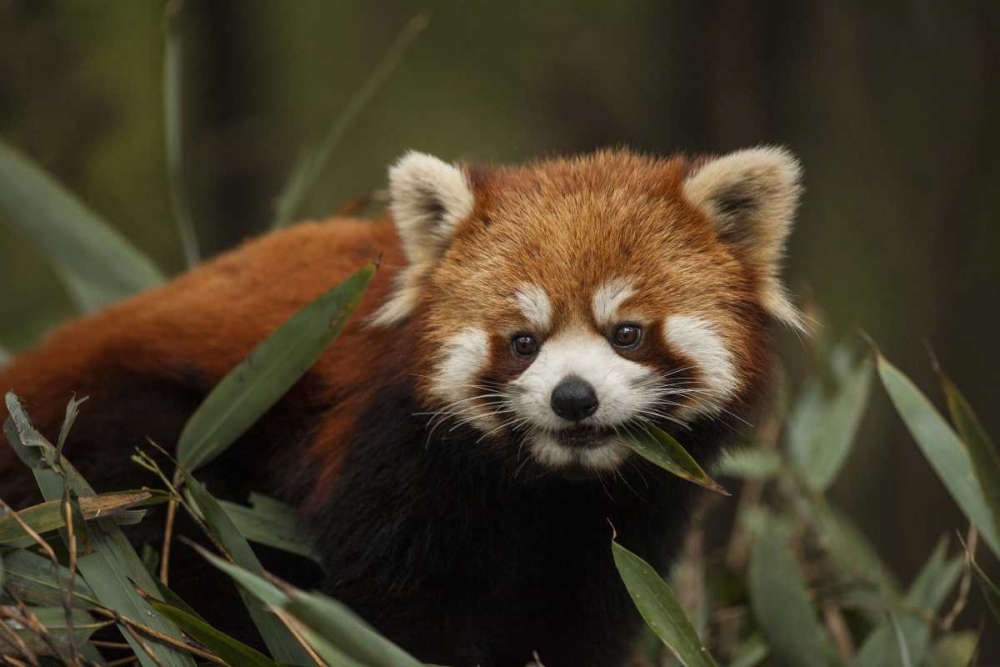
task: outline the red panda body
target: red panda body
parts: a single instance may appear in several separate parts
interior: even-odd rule
[[[656,160],[621,151],[494,169],[456,167],[419,154],[408,155],[390,171],[392,219],[374,222],[340,219],[304,224],[252,241],[166,285],[62,328],[0,372],[0,388],[19,394],[40,431],[54,438],[70,395],[89,396],[67,444],[67,455],[101,491],[154,483],[126,461],[146,437],[169,447],[205,394],[263,338],[300,308],[379,254],[384,261],[358,312],[337,341],[275,408],[202,475],[215,494],[243,501],[255,489],[295,505],[316,536],[326,575],[321,586],[423,661],[446,665],[523,666],[535,652],[548,667],[624,665],[640,621],[610,559],[611,522],[621,542],[663,570],[676,550],[694,487],[627,453],[620,432],[648,422],[675,433],[703,464],[750,418],[765,393],[770,367],[770,331],[775,321],[798,324],[776,275],[798,194],[798,165],[782,150],[756,148],[709,161]],[[16,505],[34,498],[29,476],[0,441],[0,497]],[[190,574],[196,559],[172,567],[180,594],[200,610],[218,596]],[[160,528],[154,524],[143,538],[156,542]]]

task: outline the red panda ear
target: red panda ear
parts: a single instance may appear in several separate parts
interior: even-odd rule
[[[801,168],[797,159],[784,148],[761,147],[738,151],[702,163],[684,182],[683,191],[688,200],[703,211],[715,224],[721,239],[735,247],[740,257],[760,273],[762,284],[761,304],[777,319],[797,329],[804,329],[802,316],[789,299],[780,278],[781,263],[787,238],[792,228],[802,188],[800,184]]]
[[[473,211],[474,199],[473,189],[464,171],[460,168],[423,153],[409,152],[389,169],[390,208],[404,249],[411,264],[433,262],[447,249],[458,224]]]
[[[466,173],[460,168],[423,153],[409,152],[389,168],[390,209],[409,265],[398,274],[396,288],[390,297],[374,315],[372,322],[377,325],[395,324],[409,316],[417,302],[420,280],[448,248],[459,224],[472,212],[474,205],[473,188]]]

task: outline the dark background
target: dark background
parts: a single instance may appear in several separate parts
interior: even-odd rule
[[[621,144],[652,153],[719,152],[761,143],[785,143],[804,162],[806,192],[787,272],[792,290],[818,304],[834,338],[865,331],[936,400],[940,398],[922,342],[930,341],[995,438],[1000,436],[1000,353],[997,349],[1000,209],[1000,2],[756,2],[740,0],[695,3],[579,1],[572,3],[348,2],[190,1],[176,19],[185,44],[186,178],[203,253],[209,256],[267,228],[278,192],[301,146],[317,140],[410,17],[427,9],[431,24],[340,147],[306,209],[317,218],[384,184],[385,165],[411,147],[452,159],[506,161]],[[32,156],[172,274],[185,266],[166,190],[162,112],[163,3],[155,0],[65,2],[0,0],[0,136]],[[857,445],[833,492],[905,580],[913,575],[940,536],[966,524],[877,387]],[[0,344],[17,351],[72,314],[71,304],[44,258],[0,223]],[[803,356],[800,342],[788,337],[790,363]]]

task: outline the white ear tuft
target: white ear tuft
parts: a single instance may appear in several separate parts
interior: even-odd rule
[[[788,298],[779,276],[786,241],[792,227],[801,192],[801,168],[797,159],[785,149],[776,147],[758,147],[734,152],[706,162],[687,178],[684,184],[684,194],[690,202],[704,211],[715,224],[722,240],[736,247],[740,257],[759,272],[762,280],[761,304],[776,318],[797,329],[804,329],[802,316]]]
[[[389,169],[390,208],[409,265],[398,274],[394,292],[371,319],[374,325],[390,325],[405,319],[415,308],[418,300],[420,282],[425,274],[447,249],[460,222],[472,212],[474,205],[474,193],[466,175],[461,169],[427,154],[411,151],[405,155]]]

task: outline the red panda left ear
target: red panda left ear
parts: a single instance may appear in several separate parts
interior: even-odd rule
[[[801,192],[801,168],[797,159],[785,149],[776,147],[762,147],[738,151],[704,162],[686,178],[683,187],[684,196],[713,221],[722,241],[734,246],[740,258],[758,271],[761,278],[761,303],[775,318],[799,330],[805,329],[801,314],[791,302],[780,279],[780,270],[786,242],[792,228]]]
[[[472,212],[474,205],[474,193],[468,177],[463,169],[426,154],[412,151],[405,155],[389,169],[390,208],[401,243],[409,264],[398,276],[395,291],[373,318],[374,324],[393,324],[406,318],[416,305],[420,280],[447,249],[459,224]]]

